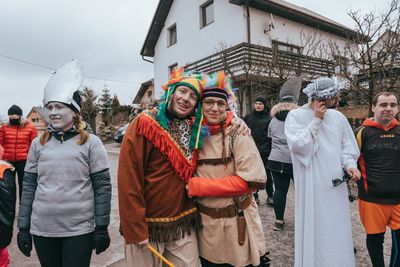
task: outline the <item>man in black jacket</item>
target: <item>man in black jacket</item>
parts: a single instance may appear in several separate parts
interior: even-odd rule
[[[400,266],[400,152],[400,126],[395,117],[398,112],[398,102],[397,98],[393,93],[387,92],[378,93],[373,99],[372,108],[375,117],[364,121],[363,125],[356,129],[356,137],[361,152],[358,164],[362,174],[362,178],[358,181],[359,197],[359,207],[360,217],[367,234],[366,241],[367,247],[373,267],[384,267],[383,244],[387,225],[392,230],[392,252],[389,266]]]
[[[265,167],[266,166],[271,149],[271,139],[267,136],[268,128],[271,119],[267,105],[267,100],[263,97],[256,97],[254,104],[254,110],[250,113],[245,116],[244,120],[250,129],[253,137],[262,159]],[[274,193],[272,177],[270,173],[266,168],[267,177],[266,190],[268,195],[267,202],[268,205],[273,206],[273,193]],[[257,203],[259,203],[257,191],[254,195]]]

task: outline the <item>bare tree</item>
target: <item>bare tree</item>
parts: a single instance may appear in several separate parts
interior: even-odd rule
[[[356,11],[350,10],[348,14],[355,24],[354,30],[360,34],[355,38],[347,38],[345,47],[342,50],[337,43],[331,42],[330,47],[334,62],[340,69],[341,74],[350,81],[351,95],[352,99],[357,99],[360,104],[368,104],[371,108],[373,96],[377,93],[383,91],[390,91],[399,92],[400,48],[400,17],[399,0],[392,0],[390,4],[386,10],[379,12],[375,10],[367,13],[363,13],[359,10]],[[358,44],[355,47],[354,43]]]
[[[289,39],[285,43],[273,41],[270,47],[245,44],[239,49],[233,50],[227,47],[224,43],[220,43],[217,49],[220,59],[222,69],[229,74],[234,84],[239,87],[238,96],[238,101],[241,108],[240,115],[243,116],[243,107],[245,100],[245,93],[251,94],[254,89],[263,92],[271,99],[277,99],[280,88],[290,77],[297,76],[302,76],[309,81],[322,75],[326,75],[331,76],[334,72],[334,63],[328,59],[331,59],[329,46],[317,32],[300,32],[300,43],[296,45],[292,44]]]

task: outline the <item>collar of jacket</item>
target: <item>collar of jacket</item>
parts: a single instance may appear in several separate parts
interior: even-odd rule
[[[395,119],[393,119],[389,125],[386,128],[382,126],[382,125],[377,122],[372,119],[374,118],[369,118],[365,120],[363,124],[364,126],[368,126],[373,127],[387,131],[399,125],[399,122]]]

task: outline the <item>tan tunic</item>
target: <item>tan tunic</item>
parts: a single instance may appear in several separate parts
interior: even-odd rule
[[[238,244],[238,234],[236,218],[226,218],[216,219],[201,213],[203,228],[198,232],[199,252],[202,257],[214,263],[227,263],[236,266],[259,265],[261,256],[265,254],[265,240],[257,205],[253,199],[251,205],[243,211],[246,221],[246,237],[243,247]],[[249,182],[265,183],[266,179],[266,173],[260,156],[252,137],[239,135],[234,138],[232,149],[233,160],[229,161],[228,165],[201,164],[202,161],[209,159],[217,159],[221,158],[222,146],[222,133],[203,138],[203,147],[199,155],[199,164],[196,171],[195,176],[199,177],[220,178],[233,175],[237,175]],[[234,197],[200,197],[196,200],[204,206],[214,208],[221,208],[234,204]],[[225,139],[228,154],[231,136],[227,135]]]

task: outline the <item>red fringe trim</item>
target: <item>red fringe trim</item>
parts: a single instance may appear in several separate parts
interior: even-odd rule
[[[140,121],[138,123],[138,134],[145,136],[163,155],[166,155],[171,164],[175,170],[186,183],[193,175],[195,169],[198,156],[198,150],[195,150],[191,161],[184,156],[184,152],[180,149],[179,145],[175,142],[171,135],[164,129],[150,116],[146,114],[144,114],[140,117]]]

